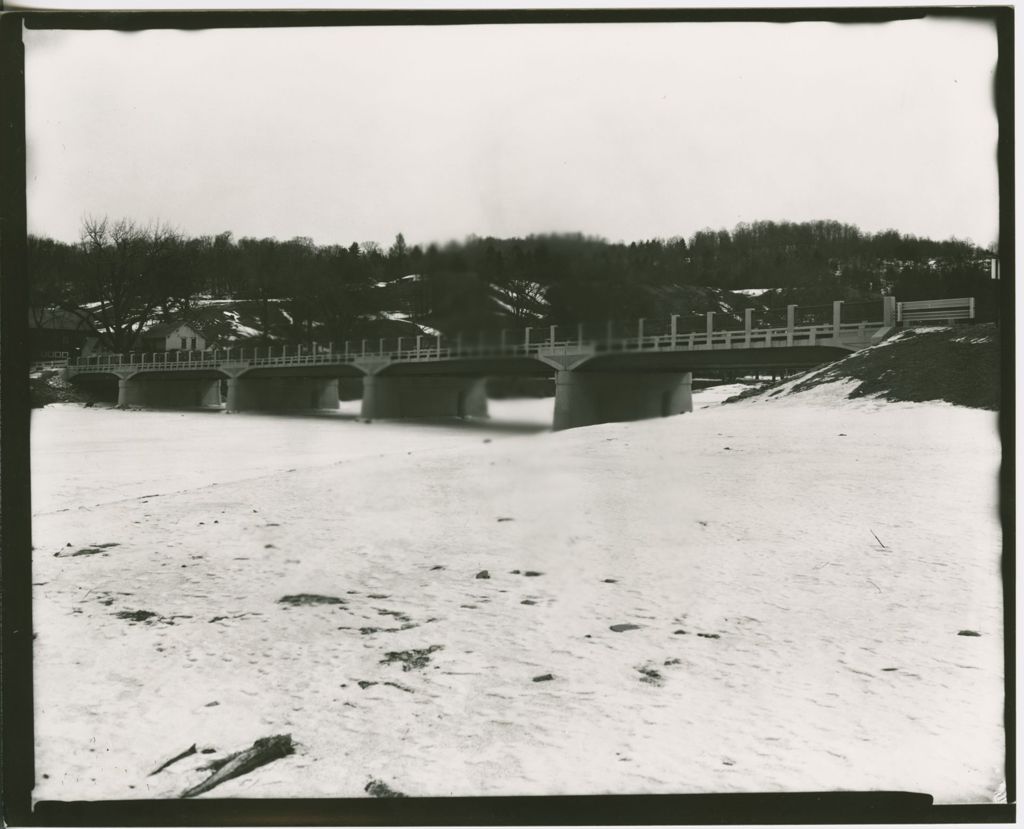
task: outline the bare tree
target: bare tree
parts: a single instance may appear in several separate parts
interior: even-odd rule
[[[526,321],[543,316],[544,311],[543,304],[546,287],[534,281],[524,278],[517,278],[513,277],[503,281],[498,287],[509,312],[514,319],[520,321]]]
[[[116,352],[130,350],[145,327],[160,316],[167,318],[187,311],[191,298],[190,280],[182,265],[183,240],[179,231],[159,222],[144,227],[129,219],[112,220],[90,216],[83,220],[79,245],[84,259],[84,266],[77,280],[67,284],[60,306],[79,317],[94,331],[102,345]]]

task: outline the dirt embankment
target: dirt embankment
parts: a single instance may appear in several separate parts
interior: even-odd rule
[[[825,384],[851,380],[860,382],[847,394],[848,398],[875,397],[892,401],[922,402],[939,400],[966,407],[999,410],[1002,391],[999,326],[992,323],[970,326],[931,328],[905,331],[877,346],[853,354],[827,366],[809,371],[801,378],[793,378],[730,398],[726,403],[757,396],[795,395]]]
[[[30,375],[30,400],[32,408],[40,408],[53,403],[66,403],[70,402],[87,403],[97,402],[98,398],[68,382],[64,379],[61,372],[56,370],[41,371]]]

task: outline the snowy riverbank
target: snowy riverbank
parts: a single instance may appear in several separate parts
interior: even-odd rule
[[[817,388],[813,396],[715,406],[696,393],[693,415],[548,433],[551,401],[494,401],[492,411],[521,425],[479,429],[405,423],[362,424],[343,416],[299,418],[47,407],[33,413],[36,670],[37,799],[174,797],[206,776],[197,766],[272,734],[291,733],[298,751],[212,790],[211,797],[360,796],[372,779],[410,795],[778,791],[885,788],[932,792],[940,802],[990,801],[1002,778],[1002,645],[995,414],[945,405],[839,401]],[[207,749],[147,777],[161,762],[194,744]],[[336,598],[338,603],[288,604],[279,599],[304,593]]]

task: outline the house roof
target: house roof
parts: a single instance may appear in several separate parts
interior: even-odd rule
[[[204,332],[194,322],[176,321],[155,324],[142,332],[142,336],[146,338],[157,337],[166,337],[182,327],[187,327],[193,331],[198,335],[205,337]]]

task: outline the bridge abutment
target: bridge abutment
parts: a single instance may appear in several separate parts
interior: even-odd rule
[[[363,378],[362,417],[368,419],[428,418],[433,417],[488,417],[485,378],[465,377],[444,377],[428,376],[418,377],[377,375],[371,374]]]
[[[560,370],[556,374],[555,411],[553,429],[558,430],[609,422],[629,421],[668,416],[692,411],[692,372],[652,373],[606,373]]]
[[[242,376],[228,379],[226,410],[234,412],[243,411],[274,411],[287,410],[338,409],[339,401],[337,379],[294,377],[263,377],[255,378]]]
[[[220,380],[215,378],[190,378],[154,379],[131,377],[118,379],[118,405],[160,408],[200,408],[219,407],[221,403]]]

